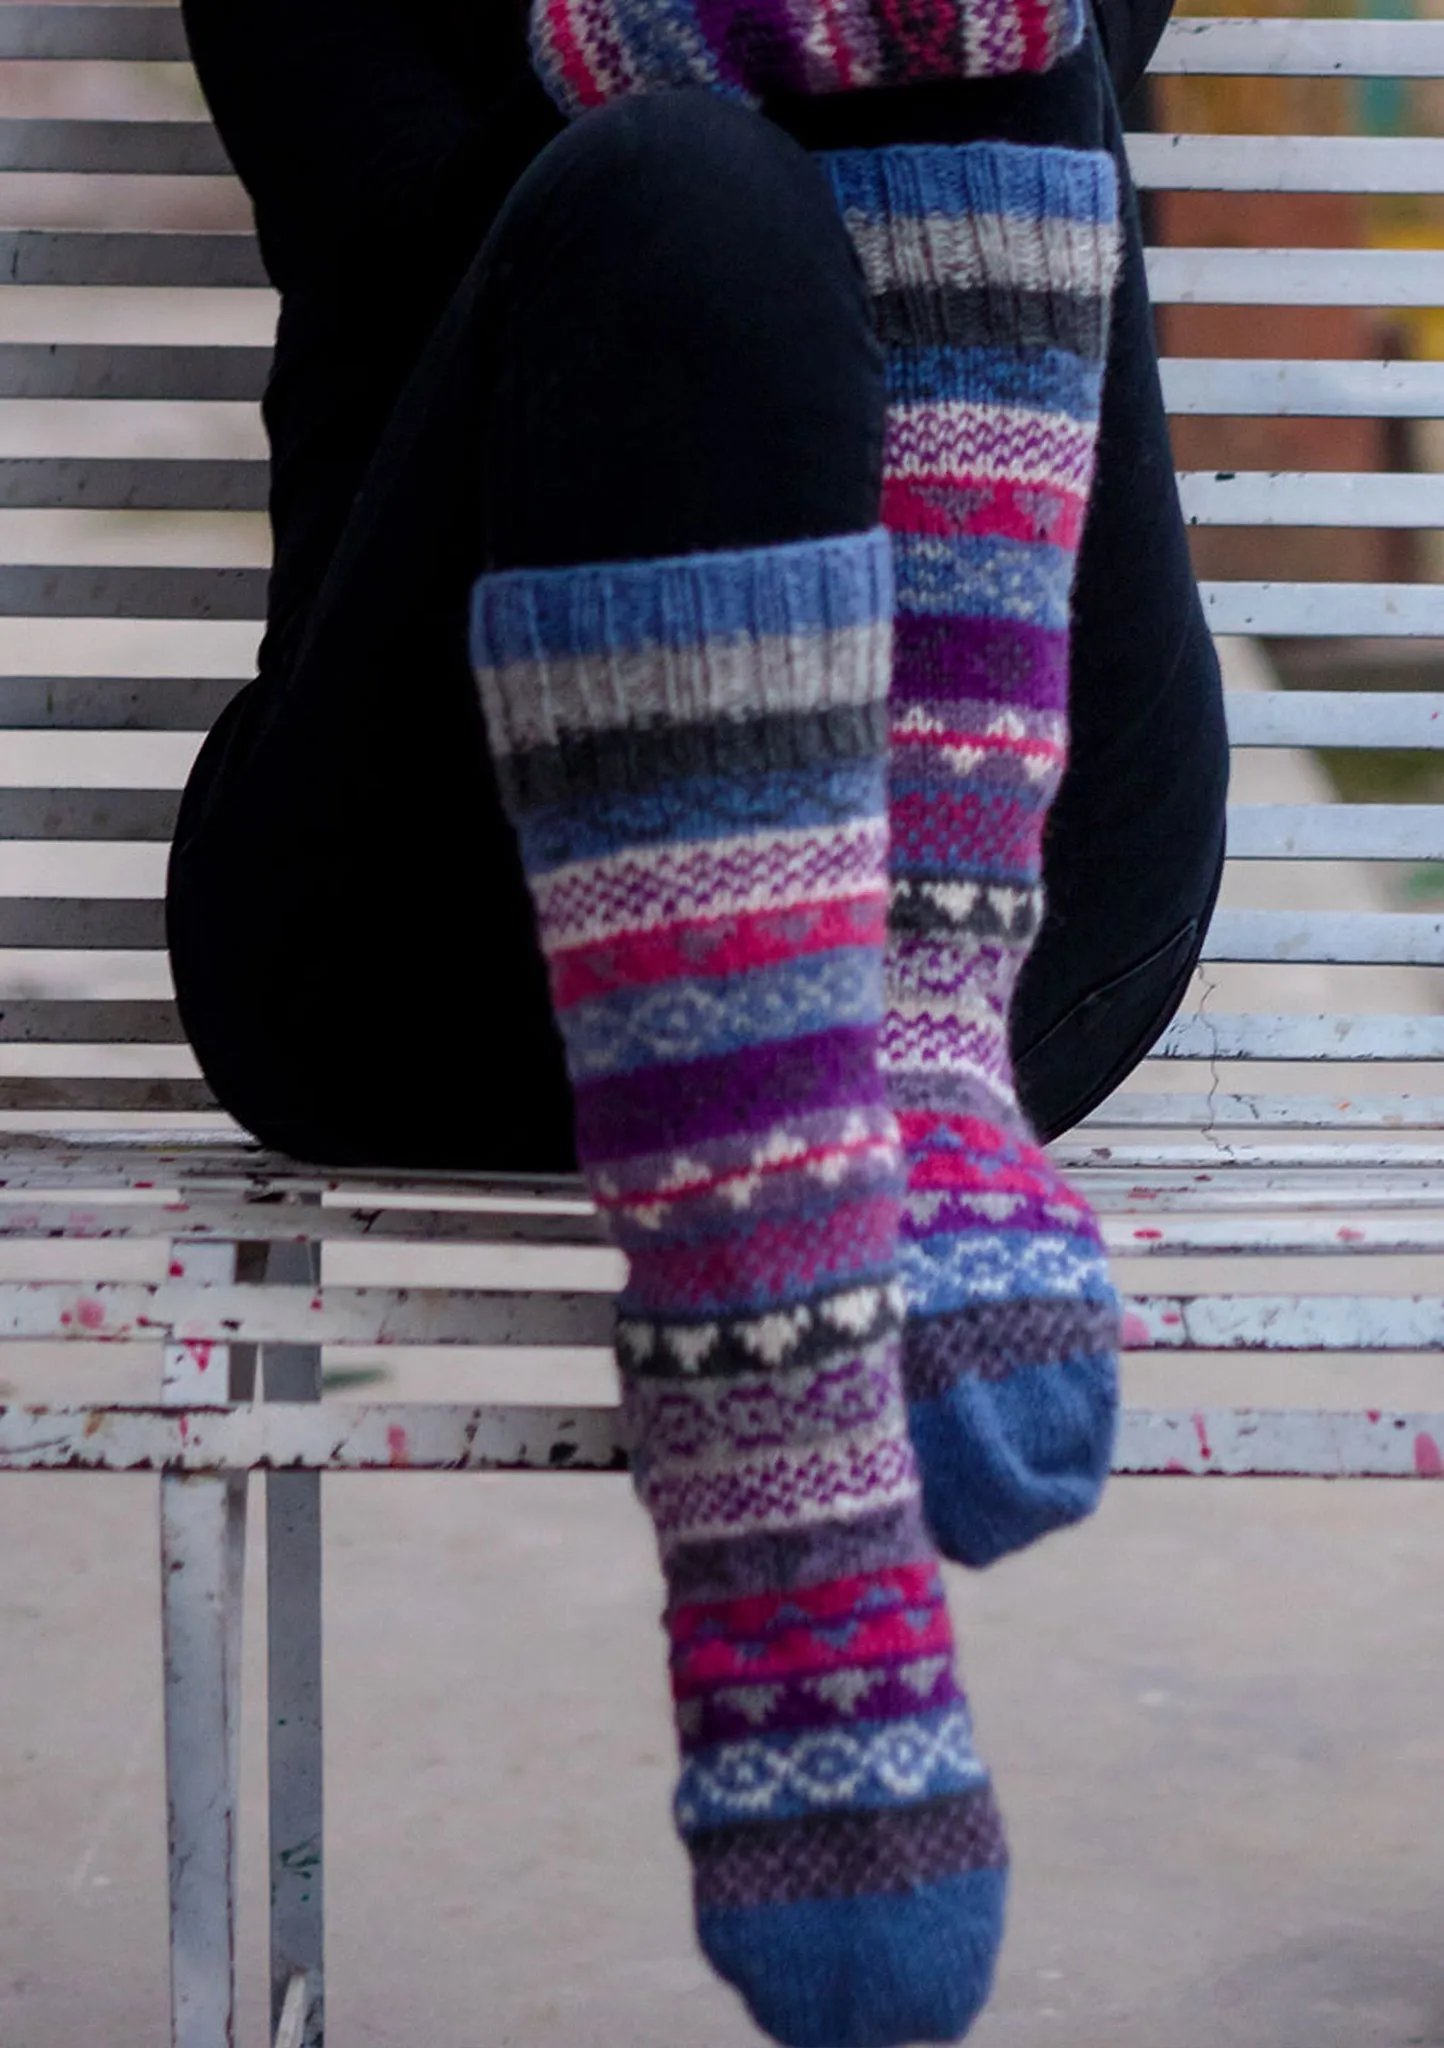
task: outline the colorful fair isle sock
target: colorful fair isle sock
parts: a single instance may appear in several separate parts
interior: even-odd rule
[[[674,1811],[691,1858],[701,1946],[771,2035],[798,2048],[866,2048],[960,2037],[986,1998],[1001,1930],[1006,1854],[987,1773],[974,1750],[935,1553],[926,1532],[900,1380],[899,1152],[877,1065],[886,915],[886,708],[892,596],[888,541],[883,531],[736,553],[484,576],[474,598],[473,654],[504,796],[518,832],[573,1082],[578,1147],[594,1197],[631,1264],[617,1331],[636,1486],[655,1523],[667,1584],[666,1623],[683,1766]]]
[[[698,87],[759,103],[777,94],[817,95],[918,83],[1047,71],[1083,39],[1086,0],[785,0],[541,0],[531,0],[530,37],[533,66],[557,106],[569,117],[633,94]]]
[[[908,1298],[903,1370],[930,1527],[946,1556],[981,1566],[1089,1513],[1108,1473],[1115,1424],[1118,1311],[1095,1218],[1039,1149],[1016,1097],[1007,1040],[1012,991],[1042,918],[1041,842],[1066,755],[1070,585],[1092,479],[1103,359],[1118,240],[1114,167],[1106,153],[991,144],[843,152],[824,160],[867,276],[886,353],[889,396],[883,514],[893,542],[896,600],[890,763],[891,885],[882,1058],[889,1098],[899,1117],[907,1171],[902,1260]]]

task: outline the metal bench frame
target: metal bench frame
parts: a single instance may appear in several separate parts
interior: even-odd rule
[[[331,1172],[265,1154],[232,1128],[190,1128],[209,1100],[198,1077],[175,1071],[178,1020],[162,997],[0,993],[0,1052],[25,1047],[29,1071],[0,1072],[0,1109],[24,1127],[0,1136],[0,1239],[139,1240],[165,1246],[166,1277],[148,1282],[0,1281],[0,1340],[159,1342],[163,1371],[156,1405],[0,1407],[0,1468],[159,1474],[175,2048],[222,2048],[233,2040],[240,1597],[249,1473],[267,1475],[273,2039],[278,2048],[317,2048],[324,2036],[320,1475],[388,1469],[607,1470],[622,1464],[613,1409],[320,1400],[324,1345],[607,1345],[608,1292],[323,1285],[323,1250],[343,1243],[581,1248],[601,1239],[576,1185]],[[1233,1092],[1121,1094],[1057,1149],[1128,1258],[1373,1257],[1444,1249],[1444,1095],[1360,1093],[1355,1071],[1381,1062],[1444,1071],[1444,1017],[1214,1014],[1180,1017],[1157,1056],[1179,1062],[1343,1062],[1348,1097]],[[1130,1410],[1116,1460],[1124,1473],[1444,1476],[1444,1411]],[[1127,1342],[1134,1349],[1346,1351],[1444,1350],[1444,1300],[1375,1293],[1280,1295],[1174,1290],[1130,1301]],[[1444,142],[1424,139],[1143,135],[1130,143],[1140,183],[1151,188],[1444,193]],[[1162,303],[1444,305],[1444,252],[1163,248],[1149,252],[1151,288]],[[1157,72],[1444,77],[1444,22],[1228,19],[1176,22],[1158,54]],[[1174,413],[1444,417],[1444,363],[1172,360],[1163,369]],[[0,398],[255,402],[268,352],[247,346],[0,341]],[[0,281],[15,285],[261,289],[265,282],[251,237],[239,232],[0,229]],[[33,618],[260,620],[266,576],[256,568],[0,565],[0,616]],[[255,511],[265,506],[260,460],[0,457],[0,508]],[[1444,526],[1444,477],[1203,474],[1181,478],[1187,514],[1202,524]],[[0,674],[0,730],[71,735],[200,733],[241,679]],[[1211,624],[1222,634],[1444,636],[1444,586],[1225,582],[1205,588]],[[1444,917],[1419,913],[1223,911],[1210,934],[1210,960],[1444,966]],[[0,119],[0,169],[215,177],[229,168],[205,121]],[[1233,811],[1230,849],[1243,859],[1444,860],[1444,807],[1252,805]],[[1304,692],[1231,700],[1231,736],[1245,747],[1444,747],[1444,694]],[[0,58],[184,62],[173,5],[12,4],[0,4]],[[176,813],[173,787],[35,787],[0,785],[0,841],[164,842]],[[157,898],[33,895],[0,899],[0,949],[154,956],[163,943]],[[152,1072],[78,1073],[75,1049],[152,1048]],[[115,1111],[146,1119],[146,1129],[114,1129]]]

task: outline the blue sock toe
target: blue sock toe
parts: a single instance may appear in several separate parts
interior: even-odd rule
[[[909,1403],[909,1425],[922,1473],[925,1509],[933,1534],[945,1556],[979,1568],[1091,1513],[1098,1503],[1110,1467],[1116,1419],[1117,1379],[1115,1359],[1104,1357],[1021,1367],[999,1380],[960,1377],[943,1394]]]
[[[871,1897],[793,1901],[723,1911],[703,1909],[697,1920],[701,1944],[716,1969],[738,1989],[760,2027],[786,2048],[903,2048],[903,2044],[955,2042],[964,2036],[988,1998],[1002,1932],[1007,1871],[987,1867],[937,1881],[907,1892]]]

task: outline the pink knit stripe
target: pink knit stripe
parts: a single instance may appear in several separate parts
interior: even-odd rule
[[[942,1612],[942,1585],[936,1561],[930,1558],[833,1579],[817,1585],[741,1595],[726,1599],[680,1603],[669,1612],[668,1626],[674,1645],[674,1663],[694,1643],[703,1657],[719,1641],[738,1644],[789,1640],[795,1631],[804,1631],[833,1622],[846,1622],[873,1607],[896,1613],[935,1608]]]
[[[891,531],[923,534],[995,536],[1025,542],[1042,542],[1074,550],[1080,541],[1087,509],[1087,495],[1080,491],[1002,480],[965,476],[938,483],[893,478],[883,485],[882,514]]]
[[[603,104],[607,96],[589,64],[572,25],[572,12],[565,0],[553,0],[541,10],[545,38],[552,48],[569,99],[580,110],[590,109]]]
[[[953,1647],[945,1608],[922,1601],[908,1618],[896,1613],[876,1619],[846,1617],[850,1624],[847,1643],[826,1640],[826,1622],[798,1625],[759,1641],[740,1630],[734,1638],[730,1624],[720,1624],[717,1637],[676,1644],[673,1655],[672,1685],[674,1698],[682,1700],[700,1696],[721,1685],[813,1676],[901,1657],[948,1653]],[[676,1622],[685,1622],[691,1610],[683,1609]]]
[[[561,952],[552,957],[552,996],[559,1009],[624,988],[698,977],[719,978],[842,947],[882,945],[885,932],[887,900],[880,887],[869,894],[840,900],[829,898],[734,917],[687,919],[653,930],[628,934]]]

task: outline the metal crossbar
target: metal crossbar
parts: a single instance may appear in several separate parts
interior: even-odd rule
[[[0,616],[22,622],[28,652],[0,687],[0,1119],[0,1238],[12,1252],[67,1242],[90,1275],[0,1281],[0,1341],[150,1343],[163,1361],[154,1405],[16,1404],[0,1409],[0,1471],[156,1472],[162,1501],[174,2048],[223,2048],[234,2024],[239,1581],[249,1473],[267,1474],[273,2048],[318,2048],[324,2038],[320,1475],[383,1470],[612,1470],[622,1461],[613,1409],[320,1400],[323,1348],[606,1347],[618,1266],[576,1184],[334,1171],[268,1155],[221,1120],[180,1034],[163,953],[161,866],[193,748],[247,674],[266,589],[255,538],[267,488],[255,418],[269,360],[257,337],[271,300],[252,236],[127,220],[116,180],[223,180],[229,166],[190,96],[173,119],[89,119],[82,108],[0,119],[0,166],[17,190],[59,174],[111,196],[92,226],[0,219],[2,287],[92,294],[119,339],[33,323],[0,346],[0,396],[33,432],[0,459],[0,511],[43,518],[36,532],[115,536],[95,557],[0,563]],[[1206,944],[1207,999],[1169,1026],[1147,1071],[1056,1149],[1099,1213],[1128,1295],[1125,1347],[1136,1355],[1278,1353],[1299,1373],[1300,1405],[1286,1409],[1136,1408],[1125,1416],[1115,1464],[1123,1474],[1444,1477],[1444,1411],[1305,1406],[1312,1357],[1354,1360],[1364,1388],[1379,1356],[1444,1352],[1444,1298],[1399,1275],[1444,1251],[1444,1023],[1428,977],[1444,965],[1444,915],[1322,884],[1307,899],[1220,911]],[[1129,138],[1135,178],[1152,193],[1444,194],[1444,144],[1438,138],[1160,134]],[[1226,246],[1150,250],[1150,289],[1168,306],[1444,307],[1444,251]],[[1162,363],[1166,404],[1179,419],[1444,419],[1444,362],[1176,356]],[[1153,64],[1159,75],[1444,78],[1444,21],[1229,19],[1176,21]],[[1186,516],[1199,528],[1444,529],[1444,479],[1424,471],[1241,471],[1195,464],[1180,479]],[[1444,864],[1444,802],[1332,804],[1313,799],[1234,803],[1230,853],[1251,874],[1358,876]],[[1377,650],[1444,637],[1444,584],[1227,579],[1203,587],[1216,633],[1366,641]],[[1360,687],[1229,696],[1234,748],[1444,752],[1444,693]],[[184,66],[185,40],[173,5],[0,4],[0,59]],[[1210,983],[1251,962],[1281,989],[1256,1013]],[[150,1248],[151,1278],[105,1277],[108,1247]],[[1357,978],[1360,1008],[1332,1015],[1319,972]],[[202,558],[178,545],[201,515],[227,540]],[[179,290],[198,316],[168,327],[150,312]],[[85,658],[60,636],[88,620]]]

